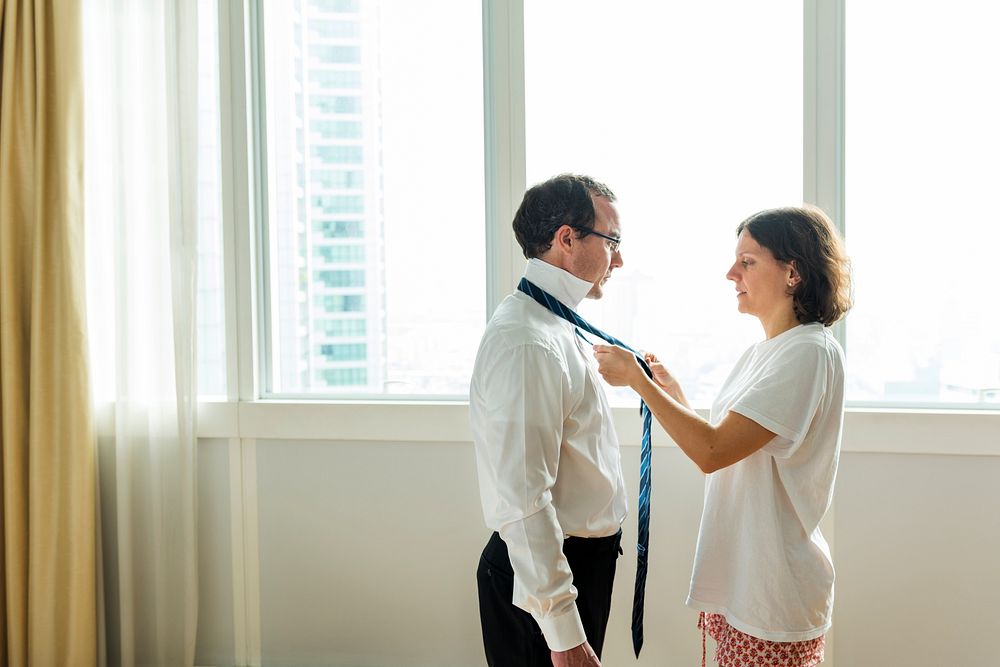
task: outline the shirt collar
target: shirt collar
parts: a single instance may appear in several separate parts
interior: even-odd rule
[[[581,279],[562,269],[537,258],[530,258],[525,269],[525,278],[550,294],[565,305],[575,310],[593,287],[592,283]]]

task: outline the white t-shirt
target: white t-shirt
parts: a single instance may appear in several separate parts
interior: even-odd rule
[[[842,348],[821,323],[800,325],[751,347],[739,360],[712,407],[710,421],[715,426],[731,411],[744,415],[777,435],[751,456],[707,476],[704,507],[687,605],[704,612],[723,614],[730,625],[751,636],[778,642],[804,641],[824,635],[830,626],[833,601],[834,570],[828,546],[818,526],[831,503],[840,450],[844,401],[844,369]]]

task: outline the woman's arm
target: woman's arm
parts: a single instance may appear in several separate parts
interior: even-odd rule
[[[630,386],[642,397],[653,415],[671,438],[700,469],[707,474],[731,465],[754,453],[774,438],[775,434],[747,417],[730,411],[717,426],[712,426],[689,407],[667,392],[656,382],[645,375],[632,353],[615,346],[594,345],[602,376],[613,386]]]

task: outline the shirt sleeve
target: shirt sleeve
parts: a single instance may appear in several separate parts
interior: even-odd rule
[[[826,392],[829,371],[827,354],[823,346],[806,342],[790,346],[775,357],[758,380],[749,387],[730,409],[756,422],[777,435],[762,449],[777,458],[787,458],[793,455],[803,440]]]
[[[563,534],[552,500],[552,489],[557,476],[565,415],[572,402],[565,363],[556,353],[541,345],[529,344],[513,348],[494,366],[487,379],[489,403],[485,410],[485,430],[497,494],[494,516],[499,526],[498,532],[507,545],[514,576],[513,604],[533,615],[551,650],[567,650],[583,643],[586,637],[576,604],[577,592],[572,583],[572,573],[562,550]]]

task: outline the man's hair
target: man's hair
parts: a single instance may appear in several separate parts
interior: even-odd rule
[[[762,211],[743,221],[736,230],[737,236],[745,230],[762,246],[768,249],[778,261],[786,263],[794,261],[801,282],[788,290],[792,293],[795,315],[800,323],[822,322],[826,326],[832,325],[847,313],[853,303],[850,261],[845,252],[839,233],[823,210],[813,207],[788,207]]]
[[[614,193],[605,185],[587,176],[570,174],[562,174],[530,188],[525,194],[513,220],[513,230],[526,258],[539,257],[550,248],[556,231],[565,224],[572,227],[582,234],[582,230],[592,230],[596,215],[592,196],[603,197],[613,203],[616,199]]]

